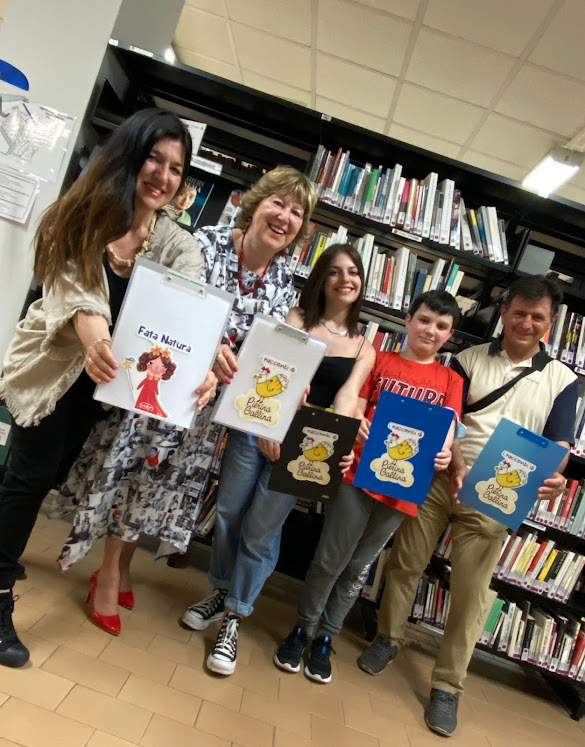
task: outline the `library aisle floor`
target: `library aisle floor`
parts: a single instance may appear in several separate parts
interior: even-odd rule
[[[227,680],[205,673],[204,662],[220,623],[201,633],[190,633],[176,623],[185,606],[199,598],[208,589],[205,574],[196,568],[176,569],[152,562],[152,554],[141,547],[136,553],[134,569],[136,608],[132,613],[122,609],[122,636],[114,639],[88,622],[84,602],[89,574],[99,565],[101,546],[63,575],[54,563],[68,530],[68,523],[40,516],[24,558],[28,579],[17,584],[16,625],[31,653],[31,663],[19,671],[0,667],[0,746],[53,747],[170,747],[426,747],[442,740],[424,726],[423,713],[437,640],[422,628],[411,627],[408,646],[382,676],[373,677],[361,672],[354,663],[364,644],[351,630],[338,637],[333,658],[333,682],[323,687],[309,682],[302,674],[289,675],[276,669],[271,661],[276,645],[289,632],[295,608],[291,581],[268,587],[260,598],[253,616],[242,625],[237,671]],[[573,722],[539,677],[522,673],[515,665],[475,656],[459,710],[459,727],[449,744],[476,747],[585,745],[585,721]]]

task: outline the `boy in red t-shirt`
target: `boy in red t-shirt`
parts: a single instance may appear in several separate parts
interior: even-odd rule
[[[460,416],[464,381],[458,374],[434,361],[436,353],[452,335],[460,316],[459,308],[451,295],[442,291],[432,291],[417,297],[405,321],[408,336],[406,349],[399,353],[378,352],[374,366],[361,390],[352,375],[335,398],[335,411],[347,415],[363,417],[359,437],[354,449],[356,457],[335,498],[327,507],[323,529],[315,555],[307,575],[298,609],[298,622],[273,658],[277,666],[291,672],[299,672],[302,655],[316,626],[317,632],[311,644],[311,653],[304,671],[306,676],[323,684],[331,680],[330,652],[333,636],[341,630],[345,617],[358,597],[372,563],[407,514],[416,517],[417,505],[361,489],[353,485],[354,477],[381,391],[391,391],[431,403],[452,408]],[[435,470],[447,469],[451,459],[450,447],[455,429],[455,419],[442,451],[435,457]]]

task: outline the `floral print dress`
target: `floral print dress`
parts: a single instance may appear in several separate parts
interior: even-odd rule
[[[210,418],[215,402],[210,402],[198,416],[193,429],[183,429],[146,416],[113,408],[109,417],[95,426],[61,489],[62,500],[77,507],[72,528],[59,558],[60,566],[65,569],[86,555],[95,539],[105,536],[113,536],[129,542],[137,541],[141,533],[157,537],[164,543],[164,553],[187,550],[209,477],[209,471],[216,448],[225,430],[223,426],[213,423]],[[283,257],[273,260],[261,283],[254,289],[259,277],[242,266],[241,277],[244,292],[238,281],[238,259],[230,226],[220,226],[200,228],[194,235],[206,260],[202,280],[236,296],[223,340],[237,352],[256,313],[270,314],[283,322],[294,297],[293,280]]]

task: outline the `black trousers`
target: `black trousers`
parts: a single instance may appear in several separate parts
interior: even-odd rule
[[[45,418],[36,426],[22,427],[15,423],[12,430],[11,459],[0,487],[0,589],[13,588],[16,577],[24,570],[19,562],[35,523],[39,509],[47,493],[65,478],[96,421],[106,414],[100,403],[93,400],[92,396],[95,385],[84,371],[81,376],[59,401],[54,412]]]

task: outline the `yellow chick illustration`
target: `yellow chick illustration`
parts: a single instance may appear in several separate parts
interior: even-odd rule
[[[329,451],[324,443],[319,443],[312,447],[313,448],[308,449],[303,452],[304,456],[310,461],[322,461],[326,459],[329,455]]]
[[[496,481],[502,486],[508,488],[516,488],[521,486],[524,482],[520,473],[517,469],[509,472],[496,472]]]
[[[415,452],[411,444],[408,440],[404,440],[396,445],[392,446],[388,446],[387,452],[389,457],[394,460],[403,460],[411,458]]]
[[[287,388],[288,384],[286,377],[277,374],[268,379],[262,380],[263,379],[262,375],[257,375],[253,377],[256,379],[256,391],[259,396],[263,398],[267,398],[276,396],[282,393]]]

